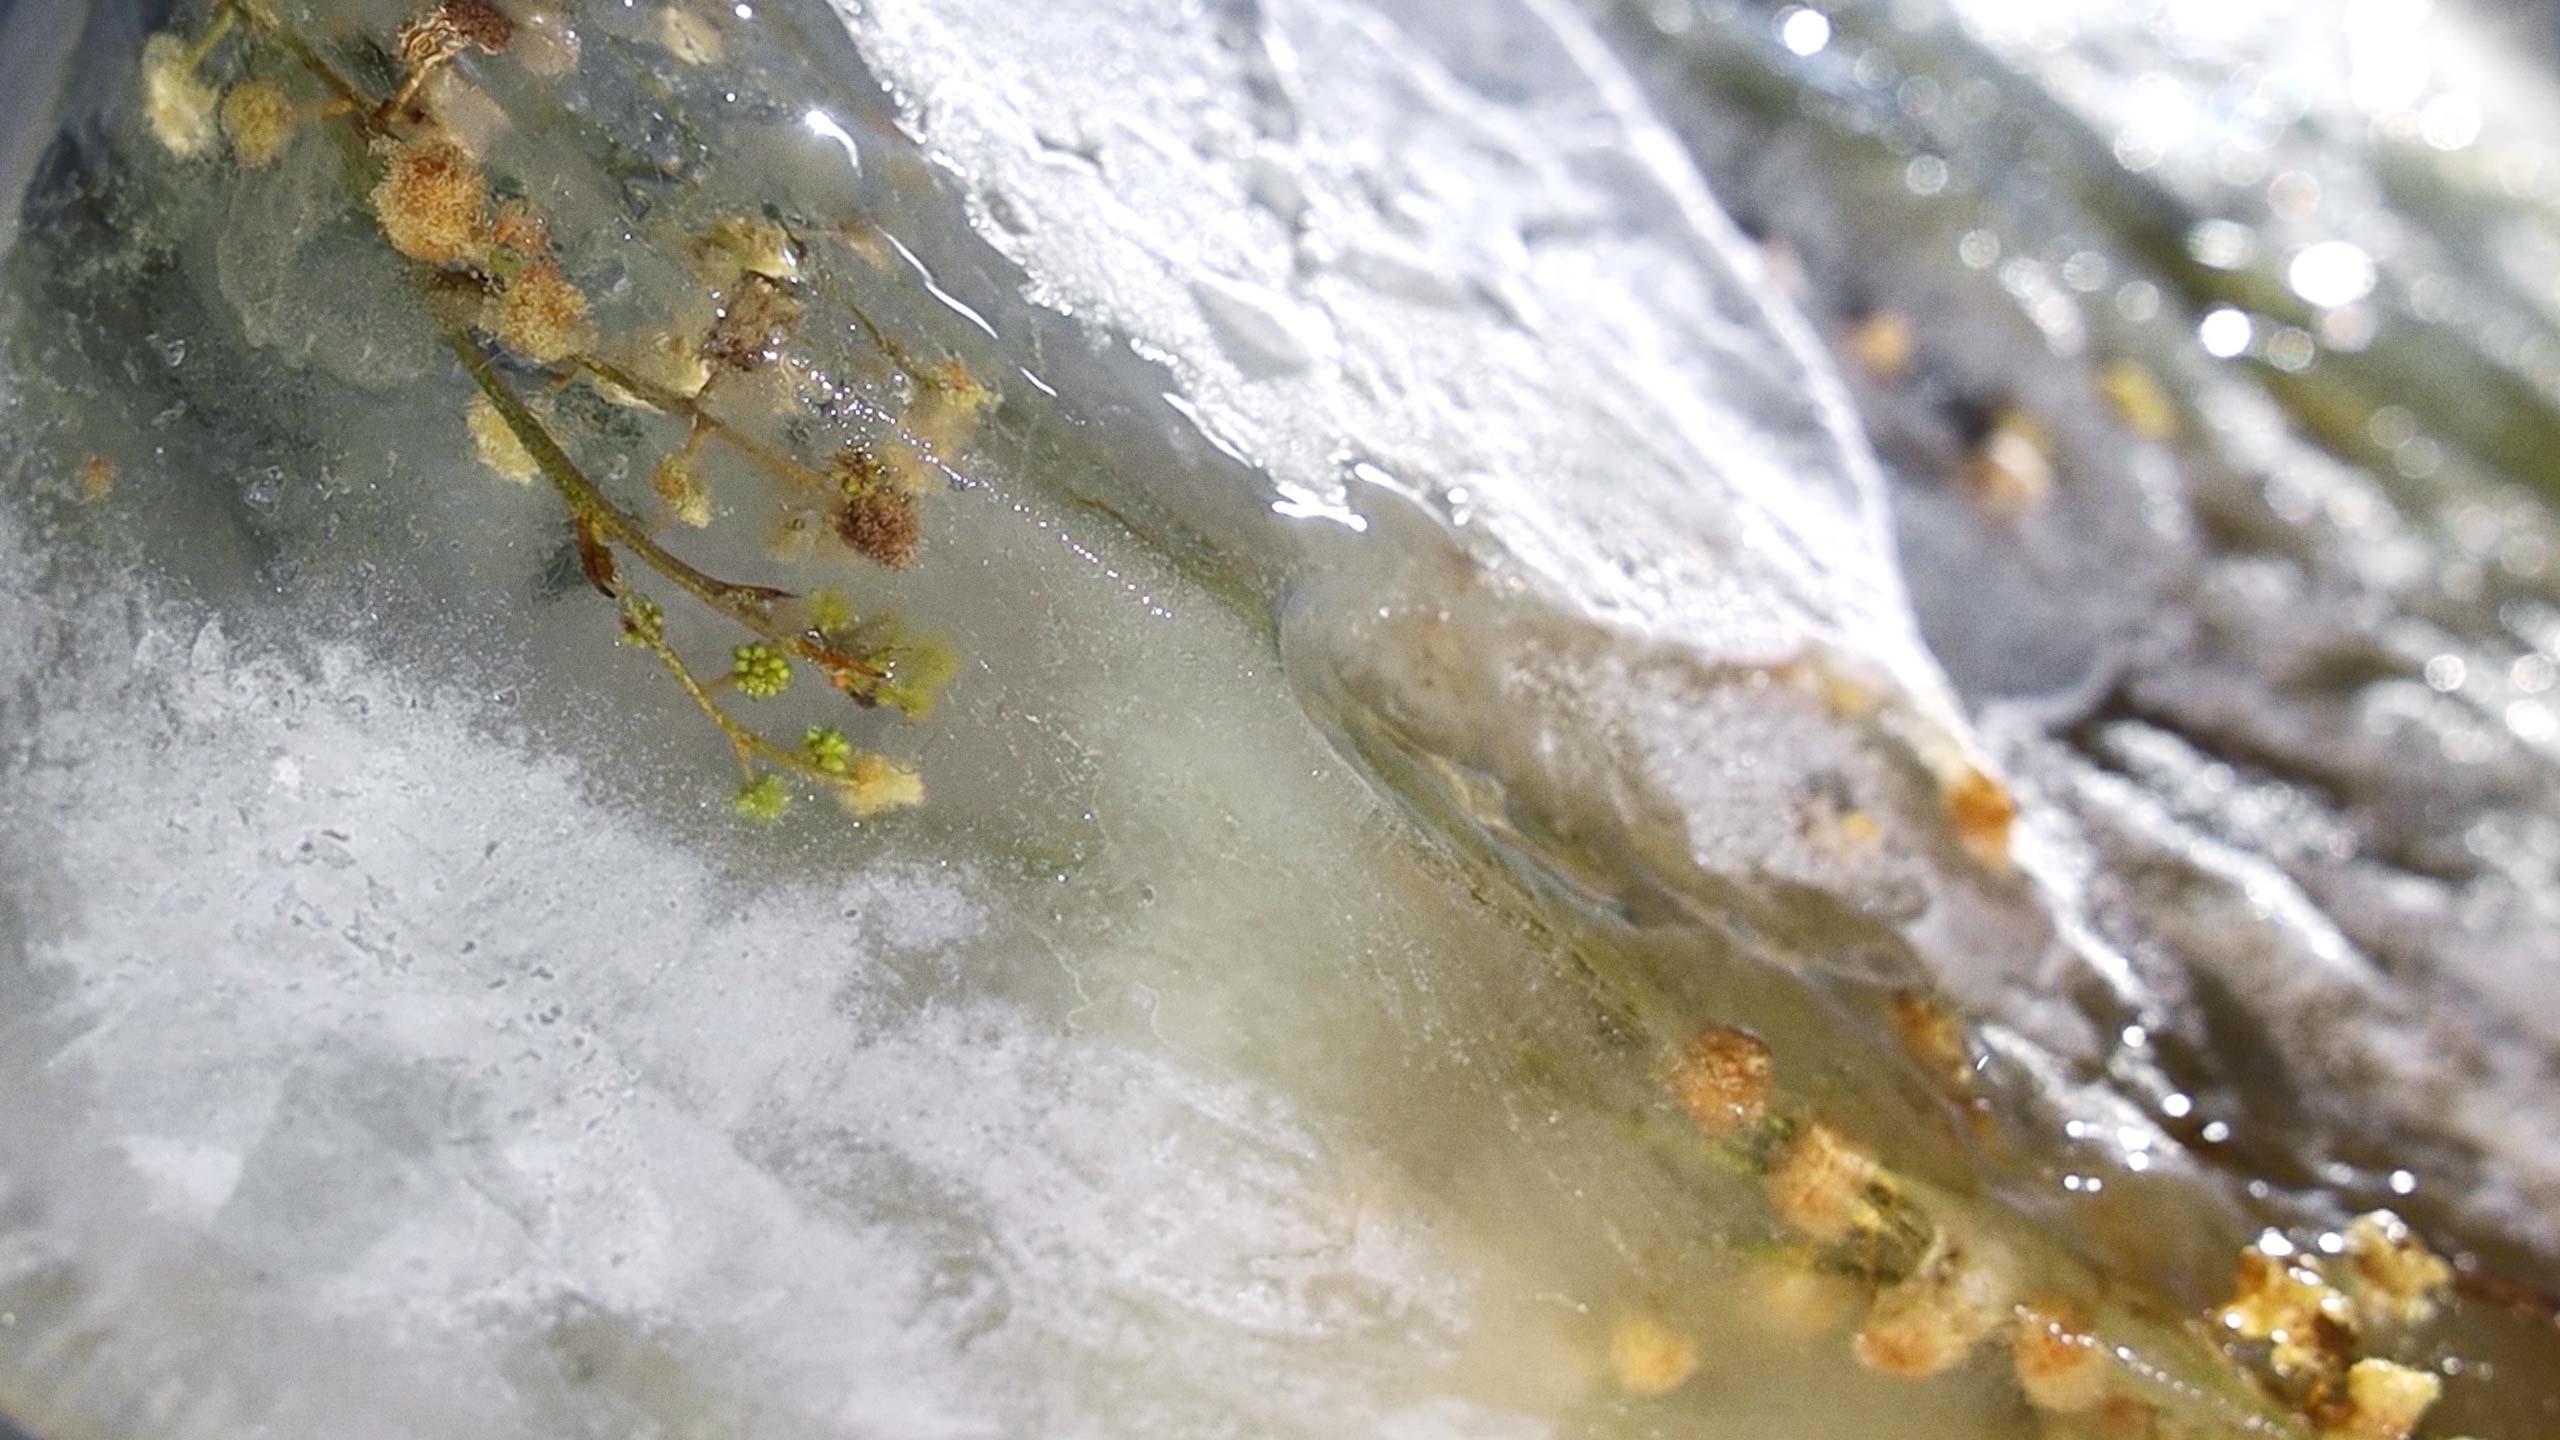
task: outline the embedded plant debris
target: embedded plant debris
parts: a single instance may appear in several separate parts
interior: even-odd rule
[[[548,485],[566,514],[584,581],[613,605],[622,644],[656,664],[735,752],[739,817],[770,824],[814,791],[859,818],[920,804],[924,777],[830,723],[776,725],[753,718],[819,689],[854,707],[924,718],[958,666],[953,652],[825,589],[796,591],[717,577],[670,548],[669,533],[711,530],[737,506],[723,462],[759,473],[783,498],[777,545],[826,542],[887,573],[911,570],[926,553],[930,502],[996,398],[957,358],[920,358],[842,297],[823,250],[838,241],[862,260],[877,249],[860,223],[808,230],[766,214],[735,213],[697,227],[677,247],[696,302],[636,322],[610,318],[607,288],[562,250],[561,231],[460,119],[460,81],[485,59],[547,77],[577,63],[577,51],[534,17],[514,19],[479,0],[447,0],[369,42],[397,68],[387,83],[354,41],[308,37],[249,0],[223,0],[195,36],[157,35],[143,51],[145,119],[172,155],[266,172],[304,145],[333,143],[345,158],[345,205],[405,267],[417,314],[471,386],[458,417],[479,465],[508,483]],[[1781,1057],[1755,1033],[1713,1022],[1657,1037],[1667,1104],[1642,1122],[1659,1148],[1749,1177],[1773,1220],[1773,1251],[1754,1257],[1745,1282],[1770,1333],[1839,1345],[1871,1373],[1917,1382],[2006,1350],[2016,1395],[2054,1434],[2185,1435],[2196,1411],[2263,1433],[2380,1439],[2411,1434],[2443,1383],[2393,1358],[2440,1310],[2454,1273],[2392,1215],[2367,1214],[2315,1255],[2272,1238],[2243,1255],[2234,1299],[2182,1330],[2130,1330],[2129,1307],[1989,1213],[1891,1165],[1857,1127],[1781,1089]],[[821,415],[794,408],[815,316],[838,314],[904,382],[900,404]],[[1716,1362],[1680,1317],[1646,1306],[1623,1310],[1605,1336],[1607,1371],[1626,1397],[1671,1396]],[[1975,1109],[1975,1049],[1954,1012],[1932,995],[1894,995],[1894,1027],[1913,1065],[1948,1102]],[[1938,775],[1950,829],[1985,869],[2008,870],[2018,804],[1984,769],[1951,762]],[[2030,512],[2053,490],[2048,442],[2020,411],[1985,446],[1973,479],[1995,509]],[[587,413],[646,415],[681,435],[630,466],[637,503],[616,493],[623,480],[578,459],[597,424]],[[721,64],[720,32],[704,13],[678,6],[659,11],[664,49],[687,66]],[[1807,830],[1845,852],[1877,844],[1876,818],[1824,793]],[[1874,686],[1811,664],[1798,673],[1837,715],[1864,716],[1881,703]],[[1876,372],[1907,368],[1912,340],[1905,326],[1875,328],[1861,341]],[[715,646],[683,640],[666,607],[681,602],[727,627]],[[1656,1021],[1674,1011],[1655,996],[1615,995],[1608,1010]],[[100,459],[82,473],[84,494],[109,496],[114,467]],[[793,423],[758,426],[745,417],[780,409]]]
[[[1986,1219],[1886,1165],[1868,1146],[1788,1100],[1779,1087],[1777,1056],[1756,1034],[1714,1023],[1687,1038],[1663,1071],[1664,1084],[1715,1160],[1758,1179],[1771,1214],[1795,1244],[1760,1261],[1753,1284],[1772,1330],[1807,1341],[1831,1334],[1862,1292],[1867,1307],[1848,1344],[1859,1365],[1880,1375],[1919,1380],[1955,1371],[1988,1343],[2006,1344],[2018,1395],[2059,1434],[2192,1434],[2143,1379],[2176,1363],[2166,1353],[2140,1353],[2110,1339],[2104,1303],[2048,1292],[2052,1266],[1990,1229]],[[2442,1378],[2369,1350],[2403,1345],[2441,1313],[2457,1274],[2395,1215],[2375,1211],[2303,1248],[2272,1232],[2241,1256],[2234,1297],[2194,1331],[2220,1342],[2206,1353],[2227,1371],[2215,1388],[2247,1427],[2345,1440],[2405,1440],[2442,1393]],[[1658,1395],[1684,1381],[1694,1362],[1678,1334],[1641,1312],[1622,1320],[1610,1339],[1610,1363],[1630,1395]],[[1953,1068],[1966,1050],[1960,1029],[1941,1006],[1908,994],[1895,998],[1897,1020],[1924,1067]]]
[[[888,614],[860,615],[840,595],[726,580],[698,568],[657,538],[661,527],[709,528],[722,513],[708,451],[723,449],[788,496],[784,536],[834,535],[848,555],[895,572],[914,567],[926,546],[925,502],[994,402],[993,393],[956,357],[922,361],[831,290],[900,381],[905,403],[783,428],[831,436],[815,463],[745,422],[751,411],[799,411],[792,388],[810,369],[798,346],[816,291],[806,241],[771,215],[730,215],[704,227],[681,250],[698,290],[651,328],[624,335],[605,328],[540,208],[515,190],[538,189],[529,178],[488,173],[481,122],[448,112],[489,103],[454,71],[472,57],[507,59],[527,35],[526,74],[555,77],[578,60],[554,29],[524,25],[486,0],[440,0],[371,42],[398,67],[395,87],[369,94],[358,40],[305,35],[279,10],[247,0],[220,0],[196,36],[154,35],[142,51],[144,118],[157,141],[179,159],[211,159],[217,142],[242,172],[272,169],[308,128],[325,128],[345,159],[346,206],[407,264],[420,322],[433,330],[474,388],[461,418],[479,465],[505,481],[546,480],[566,510],[585,580],[618,608],[622,641],[650,656],[728,740],[739,766],[736,812],[759,823],[781,819],[798,791],[817,790],[860,818],[920,803],[924,780],[909,764],[859,747],[835,725],[809,726],[789,742],[744,719],[745,706],[783,696],[805,670],[856,708],[924,717],[958,665],[947,644],[910,634]],[[644,518],[572,458],[585,434],[558,397],[576,385],[616,406],[680,420],[684,439],[646,465],[660,513]],[[672,635],[658,596],[682,597],[745,634],[720,666],[704,668]],[[717,64],[716,46],[686,43],[686,64]]]

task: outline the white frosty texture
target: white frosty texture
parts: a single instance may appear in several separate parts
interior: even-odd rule
[[[1598,42],[1569,10],[1529,0],[1381,7],[1335,0],[1078,0],[1074,3],[876,1],[840,6],[865,55],[906,103],[923,142],[966,186],[983,236],[1029,274],[1032,299],[1122,336],[1173,372],[1180,404],[1207,436],[1268,474],[1275,509],[1351,520],[1379,485],[1449,517],[1509,574],[1581,617],[1727,659],[1771,660],[1826,645],[1885,669],[1926,706],[1944,689],[1917,642],[1892,562],[1874,472],[1841,394],[1788,311],[1769,305],[1759,262]]]
[[[1388,1215],[1362,1214],[1284,1100],[1072,1028],[968,982],[992,942],[984,888],[966,869],[881,859],[825,881],[724,874],[698,851],[586,796],[572,765],[534,753],[468,704],[340,647],[270,654],[128,576],[76,606],[23,588],[43,568],[0,516],[0,611],[0,693],[12,695],[0,1056],[0,1363],[30,1421],[164,1436],[334,1433],[376,1436],[1328,1434],[1354,1414],[1393,1435],[1505,1435],[1521,1423],[1386,1383],[1426,1367],[1455,1327],[1459,1293],[1429,1249]]]
[[[2441,1166],[2470,1216],[2549,1251],[2556,1140],[2527,1104],[2551,1060],[2473,995],[2547,996],[2550,977],[2492,943],[2456,947],[2462,987],[2408,986],[2342,939],[2317,900],[2268,900],[2273,871],[2148,819],[2139,794],[2092,802],[2067,768],[2007,745],[2025,803],[2019,854],[2033,887],[1998,883],[1947,850],[1934,803],[1898,740],[1936,766],[1971,744],[1945,702],[1880,526],[1872,462],[1777,287],[1574,13],[1536,0],[1398,6],[1342,0],[837,1],[866,56],[902,98],[915,133],[968,190],[980,234],[1028,273],[1034,300],[1126,337],[1169,369],[1197,426],[1272,478],[1277,509],[1364,523],[1402,552],[1429,550],[1366,486],[1399,493],[1446,521],[1493,580],[1452,563],[1396,590],[1300,607],[1290,633],[1299,681],[1381,754],[1422,753],[1398,778],[1485,829],[1573,846],[1592,889],[1633,873],[1706,915],[1741,914],[1809,965],[1928,978],[2073,1067],[2146,1067],[2080,1005],[2200,1026],[2197,995],[2226,988],[2258,1014],[2288,1083],[2346,1139],[2366,1116],[2388,1116],[2410,1161]],[[1858,17],[1925,51],[1968,26],[2017,72],[1960,52],[2035,108],[2059,100],[2117,144],[2117,157],[2211,203],[2259,195],[2284,163],[2319,173],[2333,204],[2277,236],[2291,251],[2340,232],[2414,273],[2430,244],[2362,201],[2375,191],[2365,119],[2404,145],[2530,129],[2463,115],[2464,97],[2519,89],[2482,46],[2422,24],[2425,5],[2340,4],[2301,46],[2299,6],[1956,4]],[[1974,646],[2011,660],[2059,632],[2156,621],[2094,580],[2188,544],[2178,521],[2152,515],[2079,547],[2055,588],[2096,598],[2031,623],[1959,565],[1926,580],[1981,615]],[[1900,692],[1921,726],[1847,727],[1798,689],[1753,686],[1756,665],[1811,653]],[[2138,952],[2103,926],[2107,862],[2134,863],[2119,831],[2188,878]],[[1828,790],[1884,818],[1886,844],[1849,861],[1808,840],[1804,796]],[[2018,365],[2028,392],[2047,374],[2085,384],[2078,328]],[[1803,913],[1830,902],[1889,931],[1850,943]],[[1852,267],[1913,263],[1861,216]],[[1952,351],[2008,343],[1990,326],[1936,339]],[[2363,563],[2401,564],[2405,548],[2372,543]],[[2282,154],[2235,180],[2235,154]],[[2181,923],[2211,902],[2223,924]]]
[[[1030,297],[1162,361],[1180,388],[1168,400],[1271,484],[1247,503],[1366,529],[1404,573],[1307,585],[1288,619],[1293,675],[1368,751],[1429,751],[1484,777],[1488,795],[1430,795],[1470,821],[1569,838],[1718,925],[1774,882],[1912,922],[1888,955],[1815,942],[1824,920],[1760,910],[1767,926],[1804,932],[1792,960],[1868,975],[1923,972],[1977,1001],[2062,963],[2042,915],[1984,893],[1981,871],[1947,841],[1937,793],[1910,772],[1960,768],[1968,744],[1942,675],[1918,638],[1886,532],[1875,468],[1833,374],[1674,142],[1576,12],[1536,2],[1387,8],[1334,0],[1192,6],[1160,0],[877,2],[840,7],[867,60],[901,98],[920,141],[964,187],[981,235],[1027,273]],[[1883,817],[1891,842],[1874,856],[1844,857],[1804,841],[1807,796],[1836,792]],[[1850,723],[1769,672],[1799,662],[1850,676],[1885,698],[1873,723]],[[2033,1026],[2047,1043],[2085,1045],[2090,1036],[2065,1006],[2043,1005]],[[1171,493],[1214,533],[1236,495]],[[1425,761],[1416,784],[1432,790],[1448,773]],[[1422,512],[1464,553],[1444,556]]]

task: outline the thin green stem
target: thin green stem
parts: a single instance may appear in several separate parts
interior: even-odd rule
[[[746,778],[754,778],[749,756],[804,775],[822,784],[838,785],[845,782],[845,776],[824,768],[798,750],[781,745],[746,725],[721,705],[712,691],[719,681],[707,682],[700,679],[662,636],[639,632],[626,627],[625,636],[650,651],[692,700],[728,737],[739,756]]]
[[[823,294],[847,313],[875,348],[897,368],[919,384],[932,384],[930,378],[904,347],[887,334],[830,274],[821,270],[817,281]]]
[[[878,704],[877,693],[888,677],[885,668],[874,660],[842,652],[811,631],[790,631],[773,617],[774,602],[791,597],[783,590],[730,583],[706,574],[663,547],[584,475],[496,370],[463,321],[427,307],[443,339],[556,490],[571,513],[609,541],[632,552],[700,602],[819,669],[831,683],[864,706]],[[294,31],[262,16],[252,19],[349,107],[346,118],[359,134],[384,134],[363,93]]]
[[[699,432],[707,432],[779,477],[826,495],[839,488],[831,477],[761,442],[713,413],[698,399],[648,381],[625,368],[596,356],[581,354],[567,362],[631,394],[658,410],[688,419]]]
[[[320,54],[297,32],[252,10],[248,15],[249,23],[265,36],[283,47],[346,108],[342,115],[365,137],[374,137],[385,133],[371,113],[372,103],[363,91]],[[222,13],[226,19],[234,13],[235,7],[226,4]]]
[[[378,106],[372,114],[378,124],[387,124],[399,115],[445,61],[445,57],[436,57],[416,65],[412,68],[397,91]]]
[[[210,25],[185,54],[181,69],[190,73],[207,58],[219,42],[235,27],[236,19],[232,6],[226,4],[218,8]]]
[[[704,573],[658,543],[637,519],[614,503],[573,462],[509,386],[478,343],[458,321],[440,320],[443,338],[576,518],[589,522],[606,540],[631,552],[699,602],[817,668],[858,703],[875,705],[878,688],[888,679],[885,667],[871,658],[853,655],[830,645],[812,631],[787,629],[774,615],[775,602],[794,597],[787,591],[724,581]]]

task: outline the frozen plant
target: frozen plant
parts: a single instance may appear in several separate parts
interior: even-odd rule
[[[588,296],[554,248],[548,221],[526,198],[498,198],[471,132],[441,112],[448,70],[467,54],[506,55],[520,29],[488,0],[444,0],[407,18],[386,46],[401,76],[391,93],[375,96],[280,11],[258,0],[219,0],[199,36],[154,35],[143,50],[145,120],[156,141],[182,160],[208,156],[218,133],[242,170],[272,168],[307,126],[324,126],[343,153],[348,207],[368,217],[379,241],[404,259],[421,321],[432,327],[475,388],[463,418],[479,463],[508,481],[546,480],[568,511],[585,580],[618,605],[623,642],[649,654],[729,741],[739,766],[738,814],[765,823],[784,816],[796,784],[831,796],[858,818],[920,803],[924,781],[914,770],[822,726],[787,744],[742,719],[733,701],[779,697],[805,668],[861,709],[887,707],[920,719],[958,667],[947,645],[910,636],[884,616],[857,616],[842,598],[716,578],[678,555],[571,457],[556,395],[581,384],[611,403],[681,420],[686,438],[651,467],[663,521],[703,529],[716,515],[703,452],[719,444],[776,480],[804,517],[797,529],[835,534],[849,551],[894,571],[915,565],[925,537],[921,502],[938,476],[938,458],[966,446],[995,397],[959,360],[918,361],[857,309],[854,324],[908,380],[909,404],[817,465],[747,431],[714,403],[719,389],[793,369],[795,340],[810,303],[805,242],[777,219],[736,215],[705,228],[685,256],[710,318],[615,340],[600,335]],[[708,673],[684,656],[629,563],[746,633],[723,670]],[[234,34],[242,76],[226,87],[205,74]]]

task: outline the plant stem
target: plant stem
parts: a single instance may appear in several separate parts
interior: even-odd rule
[[[831,495],[839,488],[830,476],[769,446],[722,420],[700,401],[644,379],[622,367],[596,356],[581,354],[568,362],[639,398],[659,410],[689,419],[698,434],[707,432],[782,479]]]
[[[442,64],[442,59],[433,59],[413,67],[398,90],[375,109],[373,117],[376,122],[385,124],[397,117]]]
[[[845,777],[820,766],[799,751],[777,743],[735,718],[712,693],[714,683],[701,681],[663,637],[625,629],[626,636],[650,651],[693,701],[729,738],[748,779],[753,779],[751,756],[802,774],[824,784],[843,784]]]
[[[218,8],[210,25],[185,54],[181,69],[190,73],[203,61],[234,26],[236,19],[232,6],[226,4]]]
[[[283,47],[335,97],[330,114],[341,114],[365,137],[379,136],[384,132],[371,113],[371,103],[361,90],[295,31],[253,11],[248,13],[251,25]],[[235,6],[224,5],[220,18],[227,21],[235,12]]]
[[[460,323],[447,319],[438,322],[444,340],[557,491],[573,516],[591,523],[605,538],[634,554],[701,603],[825,672],[830,680],[862,704],[876,703],[876,689],[888,676],[878,663],[840,651],[806,631],[792,631],[775,621],[773,602],[794,597],[788,591],[723,581],[706,574],[659,544],[635,518],[618,506],[584,475],[506,382],[480,346]]]
[[[863,706],[873,706],[888,674],[878,661],[842,652],[811,631],[791,631],[773,619],[773,602],[791,597],[789,591],[725,582],[706,574],[656,542],[636,520],[611,501],[568,457],[547,429],[502,378],[462,321],[427,307],[442,338],[561,497],[574,518],[592,526],[602,537],[632,552],[695,599],[820,670],[832,684]],[[254,14],[253,22],[290,53],[346,106],[345,119],[359,135],[378,136],[387,132],[363,93],[291,28]],[[421,265],[422,277],[430,281],[439,273]],[[220,16],[226,22],[234,11],[226,5]]]

